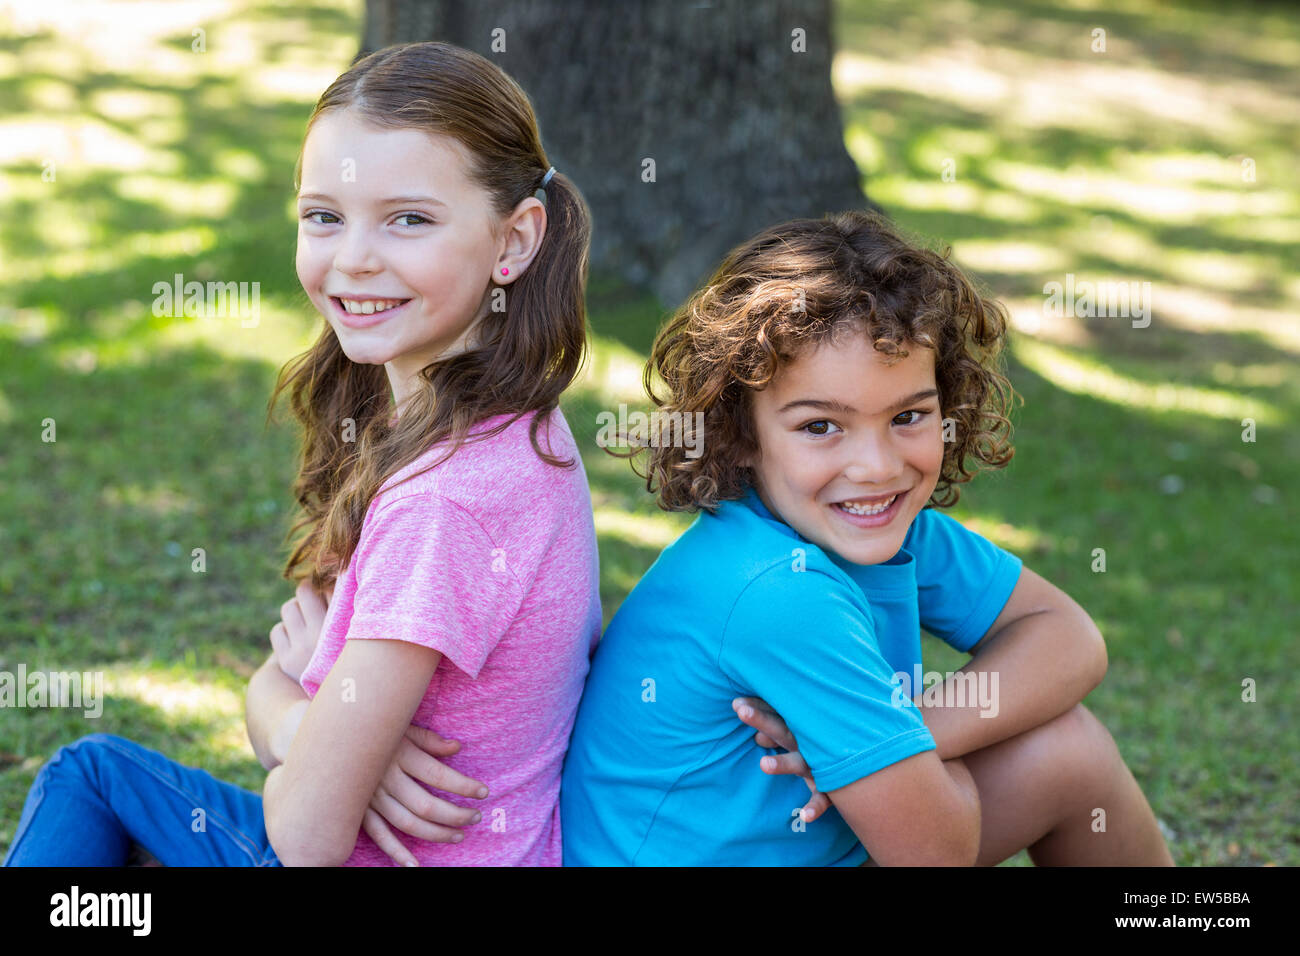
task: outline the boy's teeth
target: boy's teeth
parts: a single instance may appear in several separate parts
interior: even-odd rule
[[[841,509],[853,514],[861,516],[873,515],[883,512],[893,503],[897,496],[896,495],[877,505],[872,506],[858,505],[846,502],[842,502],[837,505]]]

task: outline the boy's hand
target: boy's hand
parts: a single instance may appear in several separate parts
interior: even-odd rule
[[[442,791],[480,800],[489,795],[483,783],[467,777],[442,763],[438,758],[452,755],[461,748],[458,741],[444,739],[434,731],[412,725],[403,737],[393,761],[378,786],[363,819],[362,828],[387,855],[401,866],[418,866],[416,859],[390,829],[390,825],[412,836],[431,842],[459,843],[465,838],[459,828],[479,822],[482,815],[477,809],[461,807],[433,795],[420,785],[420,780]]]
[[[298,681],[313,653],[319,638],[327,608],[326,599],[313,590],[309,581],[305,579],[298,586],[295,596],[281,606],[281,621],[271,629],[269,638],[281,670],[294,681]],[[327,592],[327,596],[332,596],[332,586]]]
[[[797,774],[803,777],[813,795],[802,810],[802,820],[810,822],[824,813],[831,805],[829,798],[817,790],[815,782],[807,765],[798,751],[797,742],[782,718],[762,698],[744,697],[734,699],[732,704],[742,722],[756,729],[755,741],[758,746],[767,749],[775,748],[786,749],[788,753],[777,755],[765,755],[759,763],[763,771],[770,774]]]

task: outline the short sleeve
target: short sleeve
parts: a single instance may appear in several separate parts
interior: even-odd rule
[[[812,568],[797,572],[782,564],[760,574],[739,596],[725,627],[718,665],[744,695],[761,696],[781,715],[794,734],[820,791],[836,790],[916,753],[935,749],[935,742],[916,709],[897,686],[891,669],[878,649],[871,615],[845,583]]]
[[[476,678],[485,661],[512,624],[522,602],[522,589],[507,562],[504,548],[497,547],[473,515],[456,503],[437,494],[423,493],[403,496],[380,506],[370,517],[358,545],[356,566],[357,588],[346,639],[399,639],[437,650],[471,678]]]
[[[959,651],[966,651],[983,637],[1008,601],[1017,583],[1022,566],[1021,559],[967,528],[950,516],[931,507],[918,513],[905,545],[915,558],[920,622],[924,629]]]

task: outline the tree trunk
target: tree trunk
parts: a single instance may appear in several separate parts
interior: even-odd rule
[[[859,171],[845,148],[839,109],[829,78],[832,55],[830,0],[725,0],[690,4],[649,0],[484,0],[368,0],[362,56],[391,44],[438,39],[475,51],[499,65],[525,89],[532,100],[549,159],[578,185],[591,207],[594,221],[592,265],[651,288],[668,308],[682,301],[733,246],[774,222],[870,205],[861,192]]]

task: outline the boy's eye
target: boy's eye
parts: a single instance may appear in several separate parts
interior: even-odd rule
[[[826,420],[819,420],[810,422],[803,426],[801,430],[806,430],[813,429],[808,433],[819,436],[823,436],[831,433],[825,430],[821,430],[818,426],[827,426],[838,427]]]
[[[902,427],[919,424],[920,419],[930,413],[925,410],[912,409],[895,416],[894,422]],[[827,420],[817,420],[805,424],[800,429],[816,436],[823,437],[831,433],[826,426],[839,428]],[[906,421],[897,421],[906,416],[912,416]]]

